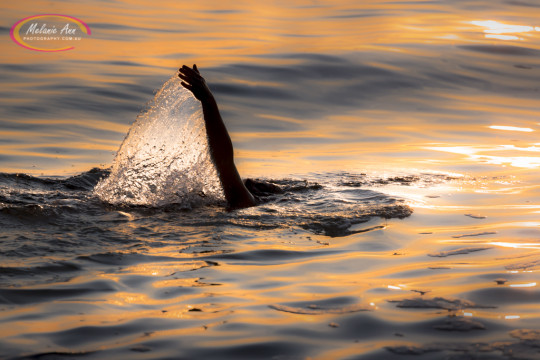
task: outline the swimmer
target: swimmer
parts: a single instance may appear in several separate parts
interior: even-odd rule
[[[181,85],[185,88],[193,93],[194,97],[200,101],[202,106],[210,153],[212,160],[216,167],[229,209],[236,209],[249,207],[257,205],[257,201],[253,195],[247,188],[240,176],[234,162],[232,142],[221,116],[215,99],[204,79],[201,75],[196,65],[191,68],[185,65],[179,69],[179,76],[182,81]]]

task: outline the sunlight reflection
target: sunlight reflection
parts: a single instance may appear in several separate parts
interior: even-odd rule
[[[501,145],[501,149],[502,148],[506,150],[526,151],[531,152],[540,152],[540,147],[535,146],[523,147],[518,147],[514,145]]]
[[[486,38],[491,38],[503,40],[524,40],[514,35],[504,35],[502,34],[517,33],[526,33],[535,31],[539,31],[540,28],[531,26],[517,25],[513,25],[501,23],[497,21],[491,20],[486,21],[472,21],[471,24],[486,28],[483,30]]]
[[[502,40],[520,40],[520,38],[516,36],[512,35],[508,35],[490,34],[485,34],[485,35],[486,38],[490,38]]]
[[[502,247],[515,248],[540,249],[540,243],[519,243],[499,242],[492,242],[488,244]]]
[[[467,155],[471,161],[495,165],[510,165],[514,167],[527,168],[535,168],[540,167],[540,157],[510,156],[497,156],[480,154],[480,152],[518,151],[537,151],[536,147],[529,147],[521,148],[510,145],[497,145],[492,147],[466,146],[438,146],[426,147],[425,149],[445,152],[464,155]]]
[[[538,284],[535,282],[531,283],[521,284],[511,284],[508,286],[513,287],[534,287]]]
[[[535,29],[531,26],[513,25],[505,24],[491,20],[486,21],[472,21],[471,23],[478,26],[486,27],[487,29],[484,30],[485,33],[497,34],[508,33],[514,33],[529,32]]]
[[[533,132],[534,130],[529,128],[525,128],[509,126],[504,126],[492,125],[494,126],[489,126],[489,128],[497,130],[515,131],[528,132]]]

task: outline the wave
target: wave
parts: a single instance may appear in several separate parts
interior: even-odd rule
[[[86,172],[67,178],[44,178],[21,174],[0,173],[0,224],[7,229],[30,223],[45,226],[66,226],[76,224],[75,237],[90,237],[99,233],[101,239],[122,242],[123,235],[109,232],[110,226],[145,218],[158,223],[175,218],[179,226],[205,226],[228,225],[259,229],[282,228],[293,227],[332,237],[343,236],[366,231],[366,229],[352,229],[356,225],[366,222],[375,217],[387,219],[408,217],[412,212],[405,199],[387,195],[376,190],[383,184],[396,184],[393,179],[371,178],[367,176],[344,173],[317,175],[309,179],[249,179],[245,181],[249,189],[261,199],[261,206],[230,212],[212,203],[188,210],[183,203],[166,204],[160,207],[127,205],[123,204],[112,206],[95,195],[95,187],[110,179],[111,170],[94,168]],[[415,177],[419,183],[425,183],[425,179]],[[396,182],[407,187],[410,182]],[[36,235],[25,234],[29,239]],[[350,183],[353,176],[356,180]]]

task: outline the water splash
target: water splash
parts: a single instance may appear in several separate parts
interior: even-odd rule
[[[216,169],[210,157],[201,105],[182,85],[176,73],[162,87],[139,115],[129,131],[117,153],[109,176],[98,183],[94,190],[94,194],[104,201],[116,205],[140,205],[156,207],[171,204],[179,204],[188,208],[197,205],[222,201],[223,195]]]

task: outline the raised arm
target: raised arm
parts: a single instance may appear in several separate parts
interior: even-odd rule
[[[241,179],[234,162],[232,142],[221,116],[215,99],[204,79],[200,74],[195,64],[192,69],[184,65],[179,70],[179,77],[183,80],[181,84],[187,89],[191,91],[196,98],[201,102],[202,106],[207,135],[211,157],[216,167],[224,192],[229,208],[234,209],[249,207],[256,205],[256,200],[245,186]]]

